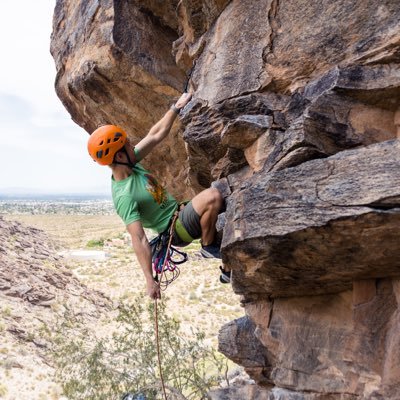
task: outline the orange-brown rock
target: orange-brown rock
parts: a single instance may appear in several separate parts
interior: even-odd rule
[[[58,95],[76,123],[80,125],[90,133],[102,124],[116,124],[124,128],[134,142],[145,136],[151,126],[159,120],[183,89],[186,77],[184,71],[177,67],[171,53],[172,43],[179,37],[176,31],[147,8],[142,7],[134,2],[118,2],[90,0],[85,2],[73,1],[58,1],[55,9],[51,50],[56,63],[57,73],[55,86]],[[177,124],[157,154],[150,155],[144,164],[160,171],[157,175],[175,195],[184,198],[193,193],[190,187],[186,153],[183,140],[178,134],[179,128]],[[164,15],[168,22],[172,8]],[[175,176],[175,179],[166,181],[166,177]]]
[[[400,328],[399,309],[399,279],[379,279],[368,282],[371,292],[364,302],[355,304],[353,298],[358,296],[359,282],[355,282],[353,289],[336,295],[308,296],[285,299],[266,300],[247,304],[246,309],[247,316],[224,327],[220,332],[220,346],[222,351],[235,361],[245,366],[248,373],[266,385],[274,385],[285,388],[288,392],[283,399],[397,399],[399,392],[400,371],[398,350],[400,338],[398,332]],[[254,353],[246,351],[251,343],[258,356],[249,358]],[[243,324],[247,327],[245,335],[237,333]],[[297,394],[290,394],[294,390]]]
[[[247,316],[222,328],[220,336],[220,350],[244,366],[261,388],[250,386],[219,390],[215,398],[287,400],[397,400],[400,396],[398,353],[399,336],[400,194],[399,141],[400,121],[400,9],[394,0],[339,1],[255,0],[106,1],[58,0],[55,12],[52,51],[58,71],[55,89],[76,122],[89,131],[102,122],[124,125],[134,140],[142,137],[182,89],[189,69],[194,65],[190,82],[193,99],[181,114],[181,125],[148,161],[174,192],[187,195],[213,184],[223,192],[227,210],[219,216],[218,229],[224,227],[222,253],[225,266],[233,269],[233,289],[242,295]]]
[[[270,173],[264,170],[252,176],[229,196],[222,247],[224,264],[235,272],[234,289],[246,297],[283,297],[338,292],[350,288],[354,280],[398,276],[400,263],[399,240],[400,214],[400,141],[394,140],[352,150],[340,152],[331,157],[307,162],[296,167]]]

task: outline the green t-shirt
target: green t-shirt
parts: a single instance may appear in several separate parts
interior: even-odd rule
[[[116,182],[112,176],[112,195],[115,209],[126,225],[134,222],[140,220],[143,226],[159,233],[164,231],[167,227],[170,220],[177,207],[177,202],[157,181],[150,173],[137,163],[132,169],[132,174],[127,178]]]

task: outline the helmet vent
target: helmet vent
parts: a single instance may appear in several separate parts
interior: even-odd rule
[[[108,145],[111,141],[110,137],[107,141],[107,143]]]
[[[99,159],[101,159],[103,155],[103,150],[101,150],[96,153],[96,157]]]
[[[103,145],[104,141],[102,140],[99,144],[100,146]]]
[[[106,157],[109,153],[109,149],[108,147],[105,151],[105,155]]]

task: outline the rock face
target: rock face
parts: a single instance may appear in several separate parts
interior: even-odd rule
[[[149,129],[164,113],[183,89],[185,80],[185,72],[177,66],[171,53],[171,45],[178,37],[177,32],[148,9],[140,4],[145,2],[101,1],[58,1],[55,8],[51,50],[56,62],[57,74],[55,87],[58,95],[76,123],[91,132],[99,126],[107,123],[116,124],[126,129],[132,140],[136,141],[145,135]],[[189,178],[187,158],[183,140],[178,136],[176,127],[158,154],[149,156],[145,165],[154,166],[165,172],[159,175],[160,179],[170,176],[177,177],[167,185],[172,192],[187,196],[194,192],[185,183]],[[168,21],[170,12],[166,10],[160,10],[160,14]],[[174,11],[174,5],[166,9]]]
[[[399,355],[400,303],[400,119],[400,9],[394,0],[349,1],[249,0],[114,1],[57,0],[51,49],[57,65],[56,91],[76,122],[89,132],[102,122],[122,124],[136,141],[145,134],[183,87],[189,69],[194,65],[189,86],[194,95],[169,139],[148,161],[175,195],[186,196],[212,184],[222,191],[227,205],[217,224],[223,231],[222,251],[224,264],[233,270],[233,289],[242,296],[246,316],[221,328],[219,350],[244,367],[259,386],[225,389],[214,395],[222,399],[331,400],[375,399],[396,400],[400,397]]]
[[[39,229],[25,226],[17,222],[7,221],[0,217],[0,295],[4,298],[15,298],[34,306],[49,307],[60,300],[60,296],[77,296],[86,300],[93,304],[92,313],[97,314],[95,304],[102,308],[111,302],[99,293],[97,294],[83,286],[77,279],[72,277],[72,273],[63,265],[63,259],[57,253],[49,238]],[[90,315],[90,306],[86,304],[82,312]]]
[[[303,163],[298,166],[268,173],[264,171],[255,174],[230,195],[227,209],[223,243],[225,264],[235,271],[234,288],[246,298],[253,298],[258,295],[271,298],[340,292],[351,288],[354,280],[398,276],[400,261],[399,242],[400,212],[400,141],[394,140],[352,150],[340,152],[333,156]]]

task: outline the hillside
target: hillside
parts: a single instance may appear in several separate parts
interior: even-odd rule
[[[48,332],[61,322],[67,309],[80,318],[95,333],[101,335],[113,329],[116,316],[115,307],[120,301],[129,301],[142,295],[144,307],[148,304],[143,277],[120,219],[115,215],[72,215],[61,212],[64,206],[56,203],[52,207],[60,212],[55,214],[16,214],[0,217],[0,292],[1,302],[0,325],[3,337],[0,353],[0,397],[7,400],[50,399],[61,399],[61,389],[55,382],[54,364],[49,351]],[[218,261],[200,258],[198,243],[188,248],[189,261],[182,266],[180,276],[163,295],[168,299],[168,314],[181,322],[183,335],[193,338],[193,330],[205,332],[205,342],[216,348],[219,327],[234,318],[243,316],[243,308],[239,306],[237,298],[230,288],[219,283]],[[75,259],[72,255],[77,249],[103,251],[108,255],[103,259]],[[232,364],[230,374],[236,370]]]
[[[83,315],[89,322],[94,324],[111,309],[111,301],[101,293],[88,288],[77,280],[62,258],[58,256],[52,240],[41,230],[0,217],[0,297],[1,301],[0,316],[1,343],[0,354],[0,397],[7,399],[60,399],[60,389],[54,382],[54,371],[47,353],[48,343],[45,338],[45,332],[53,327],[57,319],[61,318],[65,309],[70,308],[77,314]]]

